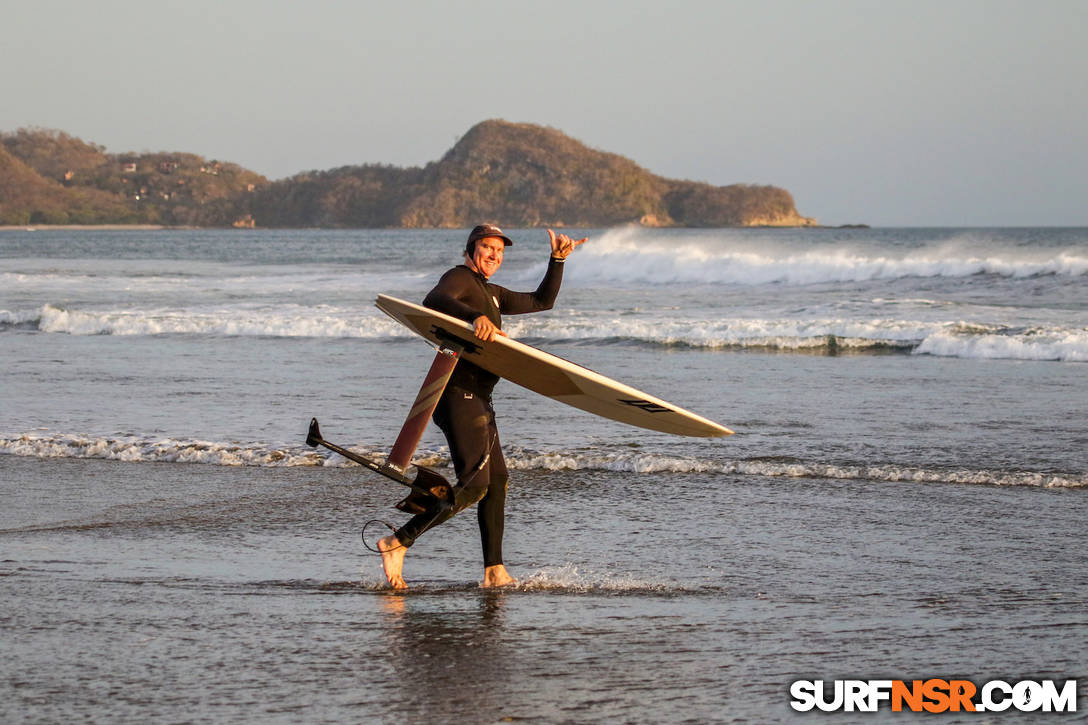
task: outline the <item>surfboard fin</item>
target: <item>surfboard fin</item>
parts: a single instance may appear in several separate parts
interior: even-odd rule
[[[312,418],[308,431],[306,440],[306,444],[311,447],[317,447],[323,440],[320,430],[318,421],[316,418]]]

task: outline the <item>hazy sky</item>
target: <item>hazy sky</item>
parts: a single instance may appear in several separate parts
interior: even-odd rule
[[[372,162],[409,166],[436,160],[473,124],[491,117],[552,126],[598,149],[618,153],[663,176],[712,182],[774,184],[793,192],[799,211],[829,224],[867,222],[876,225],[1088,225],[1088,0],[663,0],[502,2],[176,0],[0,0],[0,131],[36,126],[61,130],[114,151],[184,151],[238,163],[275,179],[306,170]]]

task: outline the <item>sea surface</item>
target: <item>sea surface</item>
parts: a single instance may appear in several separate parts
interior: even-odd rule
[[[316,415],[328,440],[380,458],[388,452],[434,350],[373,307],[378,292],[419,302],[443,271],[459,261],[465,230],[243,231],[2,231],[0,243],[0,718],[4,722],[438,722],[465,723],[874,721],[1021,722],[1044,714],[800,714],[789,707],[792,681],[849,679],[1079,680],[1081,718],[1088,699],[1088,229],[565,230],[591,239],[570,258],[555,310],[503,321],[510,335],[671,401],[737,431],[723,439],[680,438],[622,426],[500,382],[494,399],[511,478],[505,542],[506,564],[520,584],[505,590],[481,590],[482,565],[475,515],[464,514],[422,537],[406,558],[407,593],[390,592],[370,546],[405,517],[391,508],[405,490],[340,457],[304,445],[307,424]],[[542,276],[549,250],[544,230],[517,230],[495,283],[531,291]],[[452,478],[444,440],[432,425],[416,458]]]

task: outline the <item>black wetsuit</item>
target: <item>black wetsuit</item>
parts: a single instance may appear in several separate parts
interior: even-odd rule
[[[485,567],[502,564],[502,544],[508,473],[501,449],[491,399],[492,390],[499,378],[462,358],[455,367],[446,389],[435,410],[433,419],[446,436],[458,481],[454,490],[455,503],[452,509],[440,514],[426,513],[416,515],[395,533],[402,545],[409,546],[425,531],[478,501],[478,516]],[[425,306],[470,322],[483,315],[501,329],[501,314],[520,314],[551,309],[561,284],[563,263],[552,258],[538,288],[533,293],[515,292],[488,282],[486,278],[462,264],[446,272],[422,302]]]

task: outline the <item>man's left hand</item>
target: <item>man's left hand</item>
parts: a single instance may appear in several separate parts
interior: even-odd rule
[[[506,334],[489,319],[485,315],[481,315],[475,319],[473,324],[475,336],[484,341],[490,342],[497,336],[506,336]]]
[[[548,229],[551,248],[551,256],[556,259],[565,260],[574,250],[578,246],[586,242],[589,237],[585,237],[579,240],[573,240],[568,236],[562,233],[557,235],[552,229]]]

